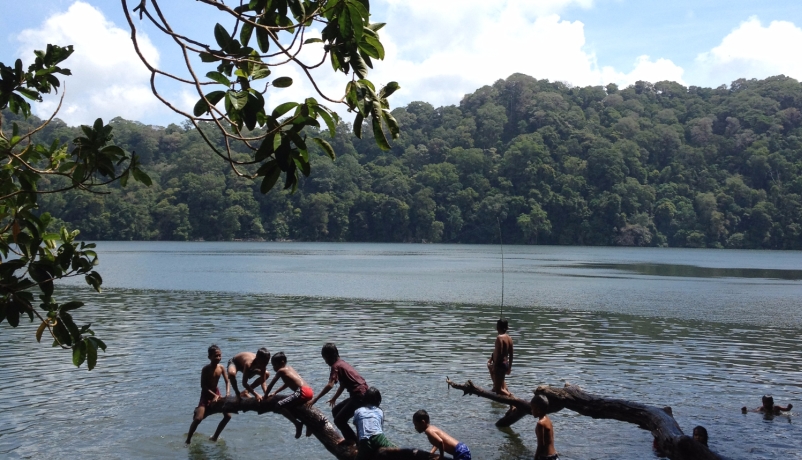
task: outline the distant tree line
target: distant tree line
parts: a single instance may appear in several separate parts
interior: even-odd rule
[[[108,195],[76,191],[40,197],[42,210],[80,230],[87,240],[180,240],[285,239],[317,241],[488,243],[498,241],[498,219],[505,243],[542,244],[802,249],[802,84],[782,75],[762,80],[739,80],[718,88],[685,87],[675,82],[640,82],[628,87],[575,87],[517,74],[465,96],[460,105],[436,108],[422,101],[392,111],[402,132],[390,151],[379,150],[368,127],[362,140],[352,137],[345,125],[331,141],[338,158],[333,163],[322,151],[312,152],[313,175],[302,179],[295,195],[276,189],[262,196],[258,183],[237,178],[208,148],[196,129],[183,126],[156,127],[117,118],[111,121],[115,143],[127,151],[137,152],[154,185],[112,186]],[[56,120],[40,134],[40,139],[69,141],[80,131]],[[4,112],[5,117],[22,125],[37,123]]]

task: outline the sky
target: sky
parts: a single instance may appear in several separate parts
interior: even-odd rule
[[[458,105],[463,96],[516,72],[576,86],[616,84],[623,87],[640,80],[652,81],[673,80],[687,86],[717,87],[741,78],[763,78],[781,73],[802,81],[802,3],[798,0],[494,0],[372,0],[371,4],[372,22],[387,22],[380,34],[387,53],[384,61],[376,62],[368,78],[379,85],[398,80],[402,88],[390,98],[393,107],[423,100],[435,106]],[[0,0],[0,61],[10,66],[17,57],[29,63],[34,49],[43,49],[47,43],[74,45],[76,51],[65,64],[74,74],[66,79],[66,94],[58,117],[71,125],[90,124],[99,116],[107,120],[117,116],[157,126],[183,122],[183,117],[167,108],[150,93],[150,74],[135,53],[120,0]],[[212,31],[216,21],[228,26],[227,18],[192,0],[161,0],[162,9],[175,31],[213,44]],[[135,18],[142,52],[149,61],[172,73],[186,71],[174,44],[154,27]],[[296,68],[280,68],[273,76],[291,76],[296,83],[290,88],[267,91],[266,98],[270,105],[314,95],[314,90]],[[157,90],[178,108],[189,111],[199,97],[192,88],[157,79]],[[333,74],[327,65],[314,75],[324,93],[337,100],[341,96],[348,77]],[[33,110],[39,117],[47,117],[56,107],[59,99],[50,96]],[[320,50],[313,47],[302,52],[311,62]],[[214,69],[197,67],[200,74]],[[128,0],[130,9],[140,0]],[[235,6],[240,1],[224,0]]]

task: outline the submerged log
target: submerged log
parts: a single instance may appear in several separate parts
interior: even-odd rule
[[[664,455],[673,460],[721,460],[722,458],[707,447],[684,434],[671,413],[670,408],[661,408],[624,400],[605,398],[584,392],[579,386],[566,383],[564,388],[540,386],[535,390],[535,394],[541,394],[549,400],[548,414],[568,409],[583,415],[596,418],[617,420],[635,424],[651,432],[655,438],[657,446]],[[531,413],[530,403],[521,399],[502,396],[475,385],[470,380],[464,384],[459,384],[447,379],[448,385],[463,392],[513,406],[503,418],[496,422],[496,426],[507,426],[521,419],[525,415]]]
[[[336,428],[320,410],[313,406],[304,405],[288,408],[289,412],[306,426],[307,435],[313,436],[332,454],[339,460],[355,460],[357,455],[357,449],[355,445],[342,443],[343,438]],[[235,395],[220,399],[206,408],[206,416],[221,413],[255,412],[260,415],[269,412],[277,412],[275,402],[287,396],[285,394],[272,397],[267,397],[259,401],[252,397],[238,399]],[[403,448],[381,448],[373,458],[377,460],[438,460],[440,455],[430,454],[427,450]]]

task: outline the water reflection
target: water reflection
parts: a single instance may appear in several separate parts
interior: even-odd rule
[[[790,280],[795,281],[802,280],[802,270],[753,268],[733,268],[705,267],[689,265],[646,263],[623,264],[617,263],[580,263],[575,265],[554,265],[554,267],[565,268],[579,268],[597,270],[613,270],[636,273],[640,275],[650,276],[671,277],[706,278],[749,278],[779,280]]]
[[[198,396],[198,372],[206,362],[206,347],[213,341],[223,348],[224,357],[265,346],[272,351],[284,350],[300,374],[317,390],[327,382],[328,370],[319,355],[321,345],[329,340],[337,343],[344,357],[383,393],[388,437],[401,446],[426,447],[426,439],[413,430],[411,414],[425,407],[435,424],[469,445],[478,460],[530,459],[535,448],[534,419],[529,416],[504,432],[493,425],[507,408],[447,389],[444,378],[490,385],[485,363],[492,347],[497,310],[482,305],[328,299],[198,292],[111,290],[98,296],[75,292],[91,306],[76,316],[93,317],[94,327],[110,346],[93,373],[73,369],[58,351],[32,344],[32,328],[4,329],[9,343],[0,358],[0,392],[11,397],[0,399],[0,454],[7,457],[42,457],[42,446],[59,439],[61,457],[127,458],[227,459],[269,455],[272,459],[325,458],[329,456],[314,439],[293,440],[291,428],[282,417],[236,414],[217,445],[205,440],[215,429],[219,416],[203,421],[191,449],[182,446]],[[797,403],[802,397],[802,348],[799,343],[800,328],[768,327],[534,307],[507,310],[516,347],[515,367],[508,381],[512,392],[524,396],[539,384],[576,383],[592,393],[674,408],[677,421],[687,432],[695,425],[707,426],[714,449],[732,458],[786,458],[795,458],[802,449],[802,436],[796,425],[779,416],[772,420],[741,416],[739,407],[757,405],[762,394],[772,393],[777,401]],[[650,434],[632,425],[606,420],[595,420],[564,411],[553,415],[557,447],[566,459],[640,459],[653,457]],[[58,388],[59,398],[52,398],[49,388]]]

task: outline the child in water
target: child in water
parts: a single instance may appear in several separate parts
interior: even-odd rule
[[[498,319],[496,327],[498,334],[494,346],[494,350],[490,358],[487,363],[493,385],[492,391],[498,394],[506,396],[512,396],[507,387],[505,380],[507,375],[511,373],[513,361],[513,342],[511,338],[507,333],[508,329],[508,321],[504,319]]]
[[[396,447],[383,435],[383,430],[384,412],[379,408],[382,398],[378,389],[374,387],[370,387],[366,392],[363,400],[364,406],[356,409],[353,419],[353,423],[357,429],[358,449],[357,460],[365,460],[373,458],[373,457],[380,447]]]
[[[793,408],[792,404],[789,404],[785,407],[774,405],[774,401],[772,395],[764,395],[762,398],[762,406],[757,408],[752,411],[767,414],[780,415],[781,412],[789,411]],[[746,413],[749,411],[745,405],[742,409],[742,413]]]
[[[271,362],[276,373],[273,379],[267,387],[266,392],[270,391],[280,377],[284,384],[273,393],[268,396],[274,396],[281,391],[286,388],[293,390],[292,394],[278,401],[276,404],[280,408],[283,415],[295,424],[296,428],[295,439],[300,438],[302,431],[303,423],[297,420],[287,409],[296,406],[304,404],[310,401],[314,395],[313,390],[291,366],[287,365],[287,358],[283,352],[278,352],[272,357]]]
[[[542,395],[535,395],[530,403],[532,415],[538,419],[536,427],[537,447],[534,458],[537,460],[558,460],[559,456],[554,446],[554,435],[552,423],[547,414],[548,407],[549,403],[547,398]]]
[[[470,451],[466,445],[458,441],[439,428],[430,424],[430,418],[428,414],[425,410],[418,410],[413,416],[413,425],[418,433],[425,433],[428,439],[433,446],[431,453],[435,453],[435,451],[439,450],[440,459],[444,459],[444,452],[451,454],[454,460],[471,460],[471,455]]]
[[[222,359],[222,354],[221,350],[217,345],[213,344],[208,349],[208,357],[211,362],[203,367],[201,373],[201,393],[198,405],[194,412],[193,420],[190,427],[186,441],[186,444],[190,444],[193,435],[198,426],[205,417],[206,408],[210,405],[218,401],[221,397],[220,391],[218,387],[218,383],[221,376],[224,378],[226,385],[226,397],[229,397],[229,379],[225,369],[220,363]],[[231,418],[231,414],[225,413],[214,434],[210,439],[215,442]]]

